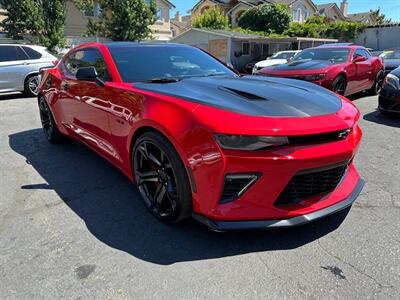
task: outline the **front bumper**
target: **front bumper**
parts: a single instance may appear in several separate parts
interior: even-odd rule
[[[379,97],[379,109],[386,112],[393,112],[400,113],[400,91],[389,91],[382,89],[382,90]]]
[[[297,226],[306,224],[333,214],[338,212],[352,205],[362,190],[365,183],[363,179],[359,179],[355,187],[350,195],[342,201],[323,209],[299,216],[286,219],[268,220],[257,220],[235,221],[220,221],[212,220],[198,214],[193,214],[194,219],[195,219],[213,230],[218,231],[250,230],[276,228],[284,228]]]

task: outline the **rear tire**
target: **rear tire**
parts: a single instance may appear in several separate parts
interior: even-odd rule
[[[381,71],[379,71],[377,75],[373,85],[372,88],[368,90],[368,94],[371,96],[374,96],[379,94],[383,83],[384,77],[384,73],[381,69]]]
[[[132,153],[133,172],[138,188],[147,208],[153,216],[162,221],[168,223],[178,223],[190,217],[192,212],[192,195],[189,180],[183,163],[179,155],[170,142],[162,135],[156,132],[151,131],[143,134],[136,141]]]
[[[337,76],[332,85],[332,89],[334,92],[343,96],[345,95],[346,87],[347,87],[347,83],[345,77],[341,75]]]
[[[24,94],[30,97],[34,97],[38,95],[39,83],[40,85],[39,79],[39,75],[37,74],[32,74],[34,75],[30,75],[25,79],[24,88]]]
[[[41,121],[44,134],[49,143],[56,144],[62,142],[63,138],[62,134],[59,131],[54,120],[53,116],[47,103],[43,96],[41,96],[38,101]]]

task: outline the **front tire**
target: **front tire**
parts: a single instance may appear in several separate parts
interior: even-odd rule
[[[38,95],[39,83],[40,85],[39,79],[39,75],[37,74],[33,74],[35,75],[31,75],[26,78],[24,86],[24,92],[27,96],[34,97]]]
[[[372,96],[374,96],[379,94],[383,83],[384,77],[384,73],[381,69],[381,71],[379,71],[377,75],[373,85],[371,89],[368,90],[368,94]]]
[[[44,97],[40,97],[38,103],[39,105],[40,117],[42,125],[43,131],[47,140],[51,143],[54,144],[60,143],[62,140],[62,135],[59,131],[54,120],[53,116],[47,103]]]
[[[139,191],[149,211],[158,219],[167,223],[176,223],[184,220],[190,217],[192,212],[192,201],[190,185],[184,166],[177,152],[169,141],[163,136],[156,132],[146,132],[137,139],[134,146],[132,156],[134,175]]]
[[[332,85],[332,89],[334,92],[343,96],[345,95],[346,87],[347,87],[347,83],[345,77],[341,75],[339,75],[334,81]]]

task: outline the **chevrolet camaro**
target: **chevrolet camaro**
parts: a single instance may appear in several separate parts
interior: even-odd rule
[[[356,107],[347,99],[311,83],[288,79],[257,76],[243,76],[202,50],[190,46],[176,44],[116,43],[92,43],[78,46],[65,55],[56,67],[43,71],[38,102],[43,130],[48,141],[54,144],[66,137],[82,142],[117,167],[137,186],[147,208],[155,217],[164,222],[174,223],[192,217],[216,231],[296,226],[321,218],[351,206],[363,187],[363,182],[352,163],[363,135],[357,122],[360,115]]]
[[[289,63],[276,66],[271,66],[263,69],[258,73],[262,75],[291,78],[312,82],[345,96],[363,91],[367,91],[372,95],[378,95],[384,78],[384,66],[381,58],[373,57],[366,48],[354,45],[340,45],[325,45],[314,48],[305,49],[294,57]]]

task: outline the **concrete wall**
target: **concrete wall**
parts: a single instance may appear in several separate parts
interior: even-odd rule
[[[370,28],[366,28],[363,33],[361,33],[355,41],[356,44],[359,44],[372,49],[379,51],[392,48],[400,48],[400,23],[396,26],[386,27]]]

